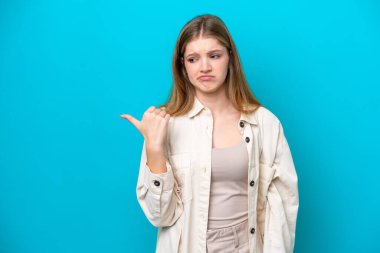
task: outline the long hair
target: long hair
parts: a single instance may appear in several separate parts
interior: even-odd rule
[[[249,86],[244,75],[242,67],[235,44],[224,22],[218,17],[214,15],[206,14],[197,16],[192,19],[185,24],[180,33],[176,43],[172,60],[172,67],[173,83],[168,101],[164,104],[159,106],[172,116],[178,116],[186,114],[191,109],[194,102],[195,90],[187,76],[183,60],[184,55],[187,44],[194,39],[204,36],[211,37],[217,39],[219,43],[225,47],[229,53],[230,57],[227,76],[225,81],[227,98],[231,101],[232,105],[239,111],[245,113],[251,113],[258,109],[261,105],[254,95]]]

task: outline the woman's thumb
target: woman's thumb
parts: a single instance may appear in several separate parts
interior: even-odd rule
[[[121,117],[128,120],[130,122],[138,129],[139,129],[140,125],[140,121],[139,121],[132,116],[128,114],[123,114],[119,116]]]

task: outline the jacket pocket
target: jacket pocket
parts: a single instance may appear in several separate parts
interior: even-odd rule
[[[170,161],[173,171],[174,176],[177,183],[177,192],[181,199],[183,203],[186,203],[192,199],[192,175],[191,156],[190,154],[182,153],[183,154],[178,154],[170,155]]]

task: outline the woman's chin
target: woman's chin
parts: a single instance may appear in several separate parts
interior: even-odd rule
[[[209,85],[205,84],[207,85],[202,85],[199,87],[197,87],[198,92],[203,93],[209,94],[217,92],[223,87],[221,86]]]

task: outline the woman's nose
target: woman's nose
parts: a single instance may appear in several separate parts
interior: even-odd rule
[[[199,69],[203,72],[207,72],[211,70],[211,65],[208,59],[206,58],[207,59],[202,59],[201,62],[201,69]]]

